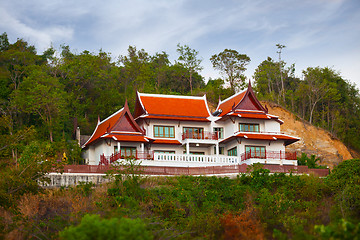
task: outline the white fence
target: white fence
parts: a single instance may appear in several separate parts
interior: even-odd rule
[[[212,155],[198,155],[176,154],[155,153],[154,154],[154,160],[157,161],[185,162],[204,163],[219,163],[231,165],[232,164],[241,164],[245,163],[249,165],[256,163],[268,164],[283,165],[292,165],[297,166],[297,160],[292,160],[278,157],[261,158],[249,157],[248,159],[244,158],[244,154],[240,155],[239,157],[235,156],[231,156],[219,155],[220,156]]]
[[[234,156],[230,156],[218,155],[220,156],[212,155],[197,155],[177,154],[172,154],[156,153],[155,151],[154,156],[154,160],[157,161],[164,161],[185,162],[197,162],[202,163],[200,162],[207,163],[219,163],[234,164],[238,164],[240,163],[240,159],[238,157]]]

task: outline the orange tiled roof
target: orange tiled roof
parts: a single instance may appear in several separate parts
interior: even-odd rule
[[[144,134],[138,125],[134,120],[129,110],[128,105],[126,100],[124,108],[121,109],[101,122],[99,121],[93,133],[89,139],[82,147],[86,147],[90,144],[102,138],[112,138],[117,141],[144,142],[148,142],[144,135]]]
[[[154,94],[150,94],[138,93],[138,97],[141,103],[142,108],[145,110],[143,117],[150,118],[167,119],[184,120],[191,121],[189,120],[199,121],[203,120],[210,116],[210,114],[205,97],[196,97],[168,95]]]
[[[98,124],[95,129],[92,135],[89,139],[84,145],[83,147],[87,146],[91,143],[98,139],[108,131],[119,119],[122,114],[122,111],[125,109],[123,108],[121,109],[106,119],[100,122],[98,122]]]
[[[294,137],[286,135],[287,134],[271,134],[263,133],[245,132],[240,132],[236,134],[221,141],[221,143],[224,143],[236,138],[243,138],[253,140],[267,140],[272,141],[281,140],[285,140],[285,145],[288,145],[295,142],[299,140],[299,138]]]
[[[232,110],[232,107],[237,105],[243,98],[245,96],[246,90],[245,91],[238,93],[230,97],[219,103],[219,104],[216,110],[222,109],[222,113],[219,115],[220,117],[228,113]]]
[[[162,139],[156,139],[151,143],[154,144],[166,144],[177,145],[181,145],[181,144],[178,140]]]
[[[129,142],[139,142],[146,143],[150,141],[143,135],[133,134],[109,134],[101,137],[102,138],[111,138],[118,141]]]
[[[188,121],[197,121],[204,122],[208,122],[211,121],[204,117],[203,118],[197,117],[193,117],[175,116],[165,116],[152,115],[148,115],[143,117],[143,118],[150,119],[156,119],[171,120]]]

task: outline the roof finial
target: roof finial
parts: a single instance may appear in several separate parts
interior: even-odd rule
[[[100,120],[100,116],[98,114],[98,125],[101,121]]]

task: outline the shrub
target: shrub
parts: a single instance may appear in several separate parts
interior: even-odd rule
[[[139,240],[145,240],[154,238],[147,230],[145,225],[141,219],[135,219],[123,218],[119,219],[115,218],[107,219],[101,219],[99,215],[85,215],[78,226],[72,226],[66,229],[59,233],[60,239],[75,240],[86,240],[91,239],[102,240],[102,239],[106,240],[111,239],[126,240],[130,239]]]

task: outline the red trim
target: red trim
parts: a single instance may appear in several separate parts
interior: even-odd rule
[[[168,120],[185,121],[192,121],[205,122],[209,122],[211,121],[206,118],[193,117],[183,116],[173,116],[155,115],[149,115],[141,118],[144,119],[159,119]]]
[[[177,140],[160,139],[159,139],[155,139],[152,143],[153,144],[164,144],[177,145],[181,145],[181,143]]]
[[[143,141],[147,142],[144,138],[144,134],[142,130],[139,126],[135,121],[130,112],[127,101],[126,99],[124,107],[121,111],[119,111],[102,122],[98,123],[98,124],[91,137],[83,146],[83,149],[92,143],[101,138],[108,138],[106,137],[112,135],[112,131],[121,131],[128,132],[129,128],[130,128],[129,123],[133,129],[135,134],[139,134],[136,136],[142,135],[142,141],[140,138],[140,142]],[[128,122],[126,125],[125,123],[121,121],[124,120]],[[117,132],[114,136],[120,136]],[[108,133],[110,135],[103,136]],[[129,135],[127,132],[125,135]]]
[[[139,142],[146,143],[150,141],[147,141],[145,137],[141,135],[136,135],[114,134],[110,134],[108,135],[100,137],[103,138],[110,138],[122,142]]]
[[[242,138],[252,140],[267,140],[272,141],[281,140],[285,140],[285,145],[288,145],[295,142],[299,140],[299,138],[292,137],[284,134],[265,134],[249,132],[249,133],[242,132],[227,138],[221,141],[220,143],[225,143],[237,138]]]

